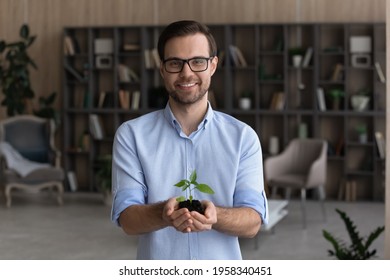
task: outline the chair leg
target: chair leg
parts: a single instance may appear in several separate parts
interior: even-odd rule
[[[326,195],[325,194],[325,190],[323,185],[321,185],[318,189],[319,194],[319,198],[321,205],[322,212],[325,223],[327,220],[327,218],[325,204],[325,199]]]
[[[303,229],[306,229],[306,189],[303,189],[302,187],[301,192],[301,203],[302,217],[302,221]]]
[[[6,207],[9,208],[11,207],[11,187],[9,186],[5,186],[5,191],[4,191],[6,203]]]
[[[274,198],[276,198],[276,196],[278,188],[275,186],[273,186],[272,189],[271,197]]]
[[[63,205],[63,192],[64,192],[63,188],[63,184],[61,183],[57,183],[55,186],[56,189],[57,187],[57,201],[59,205]]]

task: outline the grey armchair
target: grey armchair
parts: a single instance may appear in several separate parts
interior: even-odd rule
[[[63,188],[64,172],[60,165],[60,152],[55,148],[54,141],[54,123],[49,120],[30,115],[20,115],[0,121],[0,143],[6,148],[0,156],[0,181],[5,195],[7,208],[11,206],[11,190],[18,189],[31,192],[38,192],[45,189],[53,190],[57,190],[57,201],[60,206],[63,202]]]
[[[286,199],[290,199],[291,189],[299,189],[301,196],[302,220],[303,228],[306,228],[306,191],[309,189],[318,189],[319,197],[324,218],[326,221],[326,215],[324,203],[325,197],[325,193],[324,188],[326,181],[327,151],[327,142],[319,139],[297,139],[292,140],[281,154],[267,158],[264,163],[264,171],[265,179],[272,192],[272,196],[275,196],[277,189],[282,187],[285,191]]]

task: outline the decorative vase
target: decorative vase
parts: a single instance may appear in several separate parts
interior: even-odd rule
[[[243,110],[249,110],[251,107],[251,98],[247,97],[242,97],[241,99],[240,97],[239,104],[239,108]]]
[[[292,58],[293,66],[297,68],[299,68],[301,65],[302,59],[302,55],[293,55]]]
[[[367,110],[370,99],[368,96],[359,95],[355,95],[351,97],[351,105],[353,109],[353,110],[358,111],[363,111]]]

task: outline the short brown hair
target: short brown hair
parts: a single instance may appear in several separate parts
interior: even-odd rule
[[[210,56],[216,56],[217,52],[217,46],[214,38],[207,26],[198,22],[189,20],[183,20],[181,21],[177,21],[170,24],[163,30],[159,37],[158,44],[158,51],[161,61],[164,61],[164,56],[165,46],[168,41],[173,38],[178,37],[200,33],[206,36],[209,44],[209,50]]]

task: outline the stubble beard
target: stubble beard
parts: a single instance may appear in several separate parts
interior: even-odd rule
[[[168,93],[171,98],[176,102],[182,105],[189,105],[197,103],[200,100],[205,96],[208,91],[210,83],[205,84],[207,85],[201,87],[200,90],[193,95],[186,95],[184,96],[180,94],[175,90],[169,90]]]

